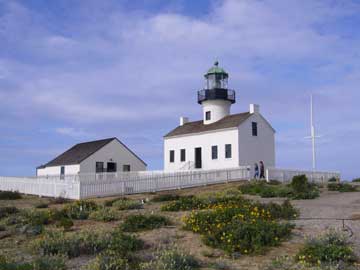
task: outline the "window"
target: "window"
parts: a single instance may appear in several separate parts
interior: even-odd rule
[[[131,166],[129,165],[123,165],[123,171],[126,172],[130,172],[131,168]]]
[[[63,166],[61,166],[60,171],[60,179],[64,179],[65,173],[65,167]]]
[[[96,162],[96,173],[103,173],[104,171],[104,162]]]
[[[257,127],[257,122],[252,122],[252,136],[257,136],[258,132]]]
[[[186,159],[186,153],[185,149],[181,149],[180,152],[180,158],[181,162],[184,162]]]
[[[107,172],[116,172],[117,170],[117,164],[113,162],[108,162],[107,165]]]
[[[173,163],[175,159],[175,154],[174,150],[170,150],[170,163]]]
[[[225,158],[231,158],[232,156],[232,151],[231,144],[226,144],[225,147]]]
[[[212,155],[212,159],[215,160],[213,159],[218,159],[218,146],[212,146],[211,150],[213,151],[211,151]]]
[[[205,114],[205,120],[211,120],[211,112],[209,111],[208,110]]]

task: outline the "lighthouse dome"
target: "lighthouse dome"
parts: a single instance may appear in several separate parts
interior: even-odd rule
[[[217,61],[215,61],[214,66],[210,68],[204,76],[207,78],[211,75],[217,74],[220,75],[224,75],[220,77],[225,78],[229,77],[228,76],[228,74],[223,68],[219,67],[219,62]]]

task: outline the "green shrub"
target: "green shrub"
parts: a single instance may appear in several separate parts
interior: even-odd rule
[[[1,219],[8,216],[16,213],[20,211],[15,207],[9,206],[7,207],[0,207],[0,219]]]
[[[267,204],[258,204],[259,209],[263,209],[269,213],[272,219],[287,219],[289,220],[294,219],[299,215],[299,211],[293,207],[289,200],[285,200],[282,204],[279,204],[271,202]]]
[[[119,257],[117,253],[113,251],[105,251],[98,255],[94,260],[90,262],[86,269],[91,270],[128,270],[133,269],[128,260],[129,259]]]
[[[48,208],[48,204],[46,203],[41,202],[37,204],[34,206],[34,207],[38,209],[41,209]]]
[[[66,231],[70,230],[73,226],[74,225],[73,221],[69,218],[64,217],[62,218],[58,221],[56,222],[56,226],[60,228],[62,228]]]
[[[176,194],[170,193],[166,194],[161,194],[154,196],[151,200],[151,201],[156,202],[157,202],[174,201],[179,199],[180,197],[181,196]]]
[[[0,269],[3,270],[64,270],[66,269],[65,262],[63,257],[46,256],[37,258],[34,260],[30,262],[15,262],[3,256],[0,256]]]
[[[340,262],[351,263],[356,261],[356,257],[348,240],[346,236],[340,233],[334,231],[330,231],[324,235],[316,238],[312,238],[306,241],[305,246],[297,253],[296,259],[302,263],[311,265],[315,265],[321,263],[338,263]]]
[[[75,234],[70,234],[59,231],[50,231],[45,234],[39,239],[34,240],[31,245],[32,249],[40,255],[65,255],[71,258],[89,254],[96,254],[104,250],[111,250],[115,251],[119,254],[125,255],[142,247],[144,243],[133,236],[127,235],[117,230],[113,232],[93,232],[87,231]]]
[[[335,177],[330,177],[332,178],[328,179],[328,182],[332,183],[337,182],[338,182],[338,179]]]
[[[120,199],[114,202],[112,205],[119,210],[128,210],[139,209],[143,208],[143,204],[139,201],[131,200],[124,198],[122,199]]]
[[[48,210],[50,219],[52,222],[56,222],[61,220],[65,218],[69,218],[69,217],[66,211],[63,209],[62,209],[53,208]]]
[[[175,247],[170,249],[161,251],[156,255],[155,259],[148,263],[144,263],[140,265],[140,270],[190,270],[199,268],[199,264],[196,259],[192,256],[181,252]]]
[[[57,197],[55,198],[51,198],[50,200],[50,204],[62,204],[69,203],[70,201],[69,199],[61,197]]]
[[[313,184],[308,183],[305,174],[300,176],[295,176],[293,182],[289,185],[282,185],[276,182],[273,184],[268,183],[264,181],[258,181],[252,182],[239,186],[239,189],[243,194],[258,195],[263,198],[278,197],[296,199],[311,199],[315,198],[319,196],[319,191],[317,186]]]
[[[275,180],[269,180],[267,183],[270,185],[280,185],[283,183],[281,181]]]
[[[290,184],[293,189],[296,193],[303,193],[308,191],[308,180],[306,176],[307,175],[297,175],[292,178],[291,184]]]
[[[63,270],[67,269],[66,266],[64,257],[54,256],[43,256],[36,259],[32,262],[33,268],[33,270]]]
[[[130,232],[135,232],[145,230],[150,230],[158,228],[169,225],[171,224],[168,218],[158,215],[144,215],[138,214],[140,215],[133,215],[127,216],[123,223],[119,226],[123,231]]]
[[[356,178],[351,181],[353,182],[360,182],[360,178]]]
[[[317,186],[313,183],[309,183],[307,178],[306,175],[297,175],[299,176],[294,176],[290,185],[293,189],[294,191],[293,199],[312,199],[317,198],[320,194]]]
[[[107,208],[103,207],[93,212],[89,215],[89,218],[93,220],[100,221],[108,222],[113,221],[118,219],[118,213],[114,210],[110,208]]]
[[[328,186],[327,185],[329,191],[349,192],[355,192],[357,191],[357,187],[347,183],[329,183]]]
[[[21,199],[22,197],[20,193],[16,191],[0,191],[0,200],[14,200]]]
[[[79,200],[79,201],[74,202],[65,206],[64,209],[63,209],[67,216],[73,219],[87,219],[91,212],[97,210],[98,207],[96,203],[92,201],[83,200]]]
[[[258,195],[264,198],[277,197],[286,197],[291,198],[293,195],[293,190],[291,187],[283,185],[277,184],[269,184],[264,181],[255,181],[257,182],[252,182],[239,186],[239,189],[242,193],[247,194],[254,195]]]
[[[9,226],[15,225],[15,229],[16,227],[20,233],[30,235],[37,235],[42,233],[44,229],[44,225],[50,224],[50,216],[48,211],[44,211],[32,209],[30,210],[23,210],[16,214],[18,215],[11,215],[5,220],[5,224]]]
[[[23,212],[22,212],[25,218],[25,221],[23,221],[27,224],[36,225],[45,225],[49,224],[50,220],[50,214],[48,211],[34,210],[23,210]]]
[[[186,196],[184,197],[180,197],[180,199],[179,200],[170,202],[162,206],[161,209],[163,211],[184,211],[193,209],[197,209],[199,208],[201,204],[201,200],[193,196]]]
[[[4,225],[0,225],[0,232],[5,231],[6,231],[6,227]]]
[[[212,263],[208,266],[212,269],[221,270],[231,270],[232,268],[224,261],[217,261]]]
[[[115,198],[107,200],[104,201],[103,204],[105,207],[112,207],[114,203],[115,202],[121,200],[129,200],[125,197],[117,197],[119,198]]]
[[[44,234],[41,238],[34,240],[31,244],[32,250],[42,256],[57,255],[65,255],[70,257],[76,257],[80,255],[80,244],[81,238],[77,235],[71,235],[73,236],[68,235],[63,232],[55,231],[49,231]]]

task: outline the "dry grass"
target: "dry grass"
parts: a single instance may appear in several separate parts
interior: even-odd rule
[[[262,269],[274,258],[284,255],[295,255],[299,249],[303,244],[305,237],[315,231],[325,230],[323,226],[315,225],[310,222],[296,222],[298,226],[294,231],[292,238],[278,247],[270,249],[265,255],[257,256],[245,256],[235,259],[227,257],[223,251],[217,249],[213,249],[203,244],[199,235],[191,232],[182,230],[182,223],[181,218],[186,212],[160,212],[160,206],[164,203],[157,203],[151,202],[145,204],[143,209],[122,211],[122,216],[137,213],[148,214],[155,213],[163,215],[171,219],[174,225],[150,231],[141,232],[136,234],[145,242],[145,249],[139,253],[140,257],[147,258],[161,246],[164,248],[173,244],[177,244],[178,248],[188,252],[193,255],[202,262],[204,266],[201,270],[210,269],[205,267],[208,264],[221,260],[231,267],[230,269],[242,269],[255,270]],[[295,205],[300,208],[302,216],[326,214],[326,211],[332,211],[326,207],[331,201],[334,206],[341,198],[338,196],[350,196],[347,194],[335,194],[324,192],[319,199],[306,201],[295,201]],[[5,253],[9,254],[13,257],[23,257],[29,256],[28,244],[32,237],[22,235],[14,233],[10,236],[0,241],[0,253]],[[105,223],[91,220],[80,220],[74,222],[73,232],[78,232],[84,230],[94,230],[103,229],[108,230],[116,228],[122,221],[120,220]],[[197,195],[212,192],[221,191],[232,188],[237,188],[242,182],[221,184],[188,189],[172,191],[174,193],[181,195]],[[49,199],[45,198],[39,198],[32,196],[24,196],[23,199],[11,201],[0,201],[0,206],[15,206],[19,208],[31,208],[40,203],[49,203]],[[68,263],[69,269],[79,269],[94,257],[88,256],[71,259]],[[125,196],[131,199],[149,201],[155,194],[150,193]],[[250,196],[251,198],[265,202],[274,201],[282,201],[282,199],[264,199],[254,196]],[[352,203],[354,208],[360,207],[360,202],[355,206],[359,193],[354,193]],[[356,212],[350,211],[349,217],[360,220],[360,213]],[[346,205],[336,207],[336,210],[340,213],[347,213]],[[97,198],[93,200],[100,204],[112,198]],[[62,207],[59,205],[51,205],[50,203],[49,207]],[[169,192],[161,192],[157,194]]]

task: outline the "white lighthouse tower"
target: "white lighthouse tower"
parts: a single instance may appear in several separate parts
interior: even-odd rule
[[[229,75],[225,70],[219,67],[219,63],[216,61],[213,67],[209,69],[207,73],[204,76],[206,80],[206,84],[205,89],[198,91],[198,103],[202,105],[203,111],[203,123],[206,125],[211,124],[220,120],[229,115],[230,115],[230,108],[233,103],[235,103],[235,90],[228,90],[228,79]]]
[[[248,111],[234,114],[230,114],[231,105],[235,102],[235,90],[228,90],[228,81],[229,75],[224,69],[220,68],[218,62],[215,62],[213,67],[210,68],[204,76],[206,84],[204,89],[197,91],[197,98],[198,104],[201,104],[203,112],[202,118],[196,121],[191,121],[186,117],[180,117],[180,124],[164,136],[164,170],[169,171],[206,169],[207,170],[215,169],[236,168],[240,166],[250,166],[262,160],[266,167],[275,167],[275,131],[269,123],[260,113],[260,107],[255,104],[251,104]]]

